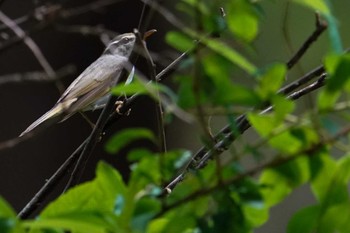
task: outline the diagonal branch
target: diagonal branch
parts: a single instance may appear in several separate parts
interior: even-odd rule
[[[302,156],[306,156],[310,157],[316,155],[318,150],[322,149],[326,145],[333,144],[340,138],[349,134],[350,132],[350,126],[348,126],[333,136],[327,139],[322,140],[315,144],[296,153],[289,156],[279,156],[275,159],[259,165],[245,172],[239,174],[212,187],[205,189],[198,190],[187,196],[165,207],[162,211],[158,216],[170,210],[178,207],[195,199],[202,197],[220,189],[224,189],[233,184],[247,177],[249,177],[267,168],[274,168]]]
[[[39,63],[50,78],[52,78],[56,76],[54,70],[49,63],[45,57],[36,43],[28,36],[26,34],[13,20],[8,17],[1,11],[0,12],[0,21],[1,21],[6,25],[20,38],[24,40],[24,42],[28,47],[34,55]],[[59,91],[62,92],[64,91],[64,87],[62,83],[58,81],[55,81],[56,85]]]
[[[185,177],[188,171],[192,168],[197,170],[203,168],[213,156],[221,154],[228,149],[229,145],[240,135],[244,133],[251,126],[246,117],[246,115],[241,115],[236,120],[237,125],[236,126],[237,130],[233,132],[231,129],[231,126],[227,126],[214,138],[222,138],[209,150],[203,147],[195,154],[186,166],[183,172],[174,178],[164,189],[163,195],[172,191]],[[322,75],[318,80],[306,87],[289,95],[287,98],[291,100],[296,100],[305,95],[324,86],[325,82],[325,75]],[[260,113],[263,114],[273,110],[273,106],[269,106]]]
[[[302,45],[296,53],[287,63],[287,68],[290,69],[294,66],[305,53],[309,48],[319,37],[327,28],[328,26],[326,21],[322,20],[319,13],[317,13],[315,14],[316,20],[316,26],[315,30],[307,39]]]
[[[68,65],[56,71],[55,72],[55,76],[53,77],[49,77],[45,72],[37,71],[22,73],[17,73],[4,75],[0,76],[0,85],[9,84],[9,83],[30,82],[52,82],[61,79],[70,75],[74,74],[76,71],[75,67],[71,65]]]
[[[1,10],[0,13],[0,21],[1,21],[9,28],[20,38],[24,40],[24,42],[32,52],[49,77],[51,77],[55,76],[55,73],[53,69],[46,59],[37,45],[31,38],[27,36],[25,32],[11,19],[5,15]]]

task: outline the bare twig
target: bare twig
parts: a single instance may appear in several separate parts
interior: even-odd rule
[[[11,29],[18,37],[19,38],[23,38],[24,42],[32,52],[49,77],[51,78],[56,77],[55,72],[45,57],[42,53],[40,49],[37,45],[31,38],[27,36],[23,30],[12,20],[8,17],[1,11],[0,12],[0,21],[1,21]],[[56,81],[56,85],[58,89],[62,92],[64,91],[64,87],[63,84],[58,81]]]
[[[89,12],[98,10],[107,6],[115,4],[121,1],[122,0],[98,0],[100,1],[95,1],[91,3],[82,5],[82,6],[74,8],[62,10],[61,14],[59,15],[63,18],[67,18],[75,16],[84,14]]]
[[[55,27],[56,30],[67,33],[78,33],[82,35],[90,35],[102,37],[104,35],[106,35],[111,38],[116,36],[119,34],[115,32],[107,29],[102,26],[98,26],[80,25],[62,25],[56,24]]]
[[[319,76],[325,72],[325,69],[323,65],[320,66],[314,69],[300,78],[287,85],[279,90],[278,93],[281,94],[285,95],[290,93],[293,91],[294,91],[305,84],[309,82],[313,79]]]
[[[224,189],[233,184],[243,179],[251,176],[258,173],[267,168],[274,168],[293,160],[302,156],[306,156],[310,157],[316,155],[318,150],[322,149],[326,145],[333,144],[340,138],[350,133],[350,126],[347,126],[342,130],[332,137],[321,141],[292,155],[286,156],[285,157],[281,156],[277,156],[277,159],[275,159],[259,165],[243,173],[237,175],[230,179],[221,182],[214,186],[209,188],[196,191],[182,199],[171,204],[165,207],[162,211],[158,216],[170,210],[178,207],[188,202],[198,198],[212,193],[221,189]]]
[[[29,15],[24,15],[26,16],[22,16],[18,18],[12,20],[18,25],[27,21],[29,17]],[[5,24],[0,24],[0,30],[2,30],[7,28],[9,27]]]
[[[164,189],[164,194],[169,192],[169,190],[173,190],[179,182],[180,182],[184,179],[186,174],[190,168],[199,169],[203,168],[207,163],[209,159],[211,159],[214,154],[220,154],[227,150],[228,146],[236,139],[238,135],[243,134],[243,132],[250,128],[250,124],[247,119],[246,115],[240,115],[236,120],[236,131],[232,131],[232,127],[229,125],[224,127],[215,137],[217,139],[221,138],[211,149],[207,150],[206,147],[202,147],[192,158],[181,173],[172,180]],[[296,100],[305,95],[321,87],[325,84],[325,79],[326,75],[322,75],[318,80],[304,88],[289,95],[287,98],[292,100]],[[262,114],[267,113],[274,108],[270,106],[260,112]]]
[[[164,191],[167,192],[173,189],[177,184],[183,180],[187,171],[189,167],[194,167],[198,168],[203,166],[207,162],[208,158],[204,159],[204,162],[200,162],[200,166],[198,167],[194,164],[198,164],[198,158],[202,158],[205,157],[205,154],[209,153],[209,157],[218,150],[219,153],[222,153],[230,143],[226,143],[217,148],[216,149],[216,145],[208,151],[206,147],[202,147],[192,158],[185,167],[182,173],[175,178],[165,187]],[[327,27],[327,24],[321,20],[319,15],[316,13],[316,27],[315,31],[311,34],[303,44],[296,54],[287,62],[287,66],[289,69],[293,67],[305,53],[313,42],[318,38]],[[299,79],[280,89],[278,93],[285,95],[290,94],[291,92],[296,90],[313,79],[319,76],[325,72],[324,66],[320,66],[310,72]],[[238,128],[238,132],[233,132],[239,134],[243,133],[246,129],[250,127],[245,115],[241,115],[236,119],[236,123]],[[223,138],[221,137],[227,138],[231,140],[233,136],[232,127],[231,125],[226,125],[215,137],[216,139]],[[323,83],[324,78],[321,78]],[[173,21],[172,17],[169,18]],[[175,22],[178,24],[180,22]]]
[[[134,33],[138,36],[140,43],[142,56],[146,58],[146,60],[149,72],[149,76],[150,80],[156,84],[157,84],[155,65],[146,45],[145,41],[141,38],[141,34],[139,33]],[[160,151],[162,152],[166,152],[166,145],[164,128],[163,127],[164,123],[162,106],[160,101],[158,101],[156,109],[156,114],[158,125],[158,131],[160,142]],[[160,95],[158,91],[157,92],[157,99],[160,99]]]
[[[49,194],[58,182],[63,178],[66,173],[65,171],[66,171],[71,168],[74,163],[78,158],[78,156],[80,152],[83,148],[87,141],[86,139],[69,157],[59,168],[46,182],[41,188],[34,196],[19,213],[18,216],[19,218],[24,219],[28,217],[40,204],[44,199],[45,196]]]
[[[63,18],[65,19],[79,15],[87,13],[91,11],[95,11],[101,8],[120,2],[120,0],[102,0],[98,1],[94,1],[93,3],[74,8],[68,9],[63,9],[61,5],[57,4],[52,4],[47,7],[43,6],[36,8],[26,16],[24,16],[14,21],[15,23],[20,22],[18,23],[23,23],[28,21],[33,18],[36,19],[36,24],[33,25],[30,30],[26,31],[25,34],[27,37],[36,32],[41,31],[48,28],[54,22],[58,20]],[[4,51],[21,42],[25,37],[21,37],[17,35],[10,38],[4,42],[0,43],[0,51]],[[0,27],[4,27],[1,24]]]
[[[46,59],[37,45],[30,37],[26,36],[25,32],[12,20],[8,17],[1,11],[0,12],[0,21],[1,21],[11,29],[18,37],[23,39],[25,44],[28,46],[43,68],[48,75],[50,77],[56,76],[55,75],[55,73],[53,69]]]
[[[289,69],[293,67],[305,53],[309,48],[319,37],[327,28],[328,25],[327,25],[326,21],[322,20],[320,14],[318,13],[316,13],[316,28],[315,30],[307,39],[302,45],[296,53],[287,63],[287,68]]]
[[[9,83],[30,82],[52,82],[63,78],[73,74],[77,71],[76,70],[74,66],[69,65],[64,67],[60,69],[55,72],[55,76],[53,77],[48,76],[47,73],[39,71],[29,72],[25,73],[21,73],[9,74],[0,76],[0,85],[8,84]]]

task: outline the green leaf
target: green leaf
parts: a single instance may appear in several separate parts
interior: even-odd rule
[[[3,233],[15,233],[18,231],[15,231],[16,222],[17,222],[15,218],[10,218],[0,217],[0,232]]]
[[[246,220],[249,225],[253,227],[257,227],[260,226],[266,222],[269,218],[269,209],[265,207],[265,206],[262,202],[260,203],[252,203],[244,204],[242,207],[243,212]]]
[[[326,90],[322,90],[318,96],[318,100],[317,101],[319,110],[322,112],[323,111],[327,111],[332,110],[335,104],[339,98],[341,93],[339,92],[337,92],[331,93]]]
[[[258,32],[258,18],[254,10],[254,5],[244,0],[238,0],[234,1],[230,1],[227,15],[227,20],[229,29],[239,38],[247,42],[251,42],[256,36]]]
[[[318,106],[320,110],[327,110],[332,109],[336,102],[339,98],[342,90],[346,89],[349,84],[350,76],[350,54],[340,55],[341,56],[333,55],[328,56],[325,60],[325,65],[326,69],[330,76],[327,82],[326,88],[320,93],[318,100]]]
[[[149,233],[155,233],[166,232],[167,228],[167,224],[169,223],[169,219],[165,218],[157,218],[150,222],[150,224],[149,224],[146,232]]]
[[[231,48],[222,42],[214,39],[206,38],[202,38],[202,42],[208,46],[212,50],[226,58],[234,64],[241,68],[243,70],[252,75],[256,73],[257,69],[254,65],[247,60],[247,59],[232,48]]]
[[[317,219],[319,215],[320,207],[318,206],[312,206],[304,208],[303,208],[293,215],[288,224],[287,231],[287,233],[295,233],[297,232],[310,233],[314,232],[315,225],[317,224]]]
[[[324,0],[294,0],[294,2],[295,2],[308,7],[315,11],[322,13],[320,14],[328,15],[330,14],[330,10],[327,4]]]
[[[114,232],[118,232],[118,226],[107,219],[103,219],[102,217],[95,213],[73,213],[71,214],[64,214],[58,217],[53,217],[49,218],[39,219],[35,221],[27,222],[24,223],[24,226],[33,229],[62,229],[75,232],[82,232],[101,233],[105,233],[110,232],[114,229]]]
[[[213,195],[215,203],[217,207],[215,211],[211,216],[212,224],[208,223],[208,221],[202,224],[201,228],[203,232],[236,232],[240,233],[249,232],[248,230],[250,227],[247,222],[244,215],[240,202],[236,200],[234,193],[225,191],[217,192]]]
[[[194,43],[193,40],[184,34],[180,32],[175,31],[171,31],[166,34],[166,42],[175,48],[181,51],[185,51],[193,47]]]
[[[129,85],[121,84],[120,84],[111,89],[112,94],[119,96],[124,95],[130,96],[134,94],[141,94],[148,95],[152,97],[154,97],[156,93],[161,92],[163,92],[167,94],[171,97],[175,96],[174,95],[170,90],[169,88],[159,83],[149,82],[143,82],[139,79],[135,79],[133,82],[128,84]]]
[[[143,128],[133,128],[129,129],[126,129],[119,132],[109,139],[105,146],[105,149],[110,153],[114,153],[114,154],[121,150],[122,148],[129,144],[133,141],[141,139],[146,139],[151,141],[154,142],[156,141],[154,136],[152,132],[150,130]]]
[[[268,220],[268,210],[264,203],[263,197],[260,192],[261,188],[259,184],[254,181],[247,178],[237,182],[230,186],[231,196],[241,207],[244,215],[245,221],[247,221],[248,225],[256,227],[261,225]]]
[[[77,186],[69,190],[58,198],[58,199],[52,202],[41,212],[40,217],[42,219],[46,219],[69,215],[70,214],[79,214],[99,212],[102,213],[114,213],[116,203],[118,195],[125,195],[126,189],[120,174],[110,166],[105,163],[101,162],[98,165],[95,179]]]
[[[227,60],[226,58],[219,55],[210,53],[205,56],[202,60],[203,68],[209,79],[204,90],[207,96],[208,100],[214,105],[223,105],[225,106],[234,104],[238,104],[246,106],[256,106],[261,102],[259,97],[253,89],[250,89],[236,82],[233,82],[232,75],[232,63]]]
[[[266,114],[262,115],[253,113],[248,113],[248,119],[251,124],[258,132],[258,133],[264,137],[269,135],[271,134],[273,130],[275,130],[278,125],[278,124],[275,120],[274,116],[270,114]]]
[[[144,148],[140,148],[142,149],[135,149],[129,152],[127,157],[130,162],[136,162],[144,158],[151,157],[155,156],[154,155],[152,152]]]
[[[283,153],[288,154],[294,154],[309,148],[314,144],[318,142],[318,134],[311,128],[306,127],[303,127],[299,128],[293,128],[287,131],[285,131],[273,137],[269,140],[269,144]]]
[[[210,13],[210,9],[208,9],[208,3],[206,2],[199,2],[195,0],[182,0],[181,2],[187,3],[188,4],[187,7],[190,6],[193,8],[197,8],[195,9],[199,11],[203,14],[206,15]],[[192,8],[191,10],[193,10]]]
[[[273,97],[271,101],[273,106],[274,114],[276,122],[283,122],[287,114],[290,114],[295,108],[295,104],[294,102],[290,100],[285,98],[284,96],[277,95]]]
[[[275,135],[268,140],[269,144],[274,148],[277,149],[284,154],[293,154],[298,152],[302,149],[304,144],[302,140],[291,133],[291,131],[285,131],[277,135]]]
[[[348,200],[341,203],[329,206],[326,207],[328,208],[323,208],[322,216],[318,218],[320,219],[319,220],[317,232],[324,233],[329,233],[338,232],[347,233],[350,225],[349,221],[350,219],[350,211],[349,207],[350,203],[349,200]]]
[[[348,202],[348,198],[347,183],[349,182],[350,172],[350,155],[347,155],[338,161],[337,166],[331,180],[325,190],[323,190],[324,196],[323,194],[323,199],[320,200],[322,204],[328,206],[332,205],[341,204],[345,202]]]
[[[182,108],[184,109],[188,109],[194,107],[196,103],[195,98],[192,87],[192,82],[191,77],[186,75],[187,76],[178,76],[176,80],[181,83],[180,84],[178,91],[178,100],[177,104]]]
[[[133,192],[137,192],[145,187],[146,185],[157,184],[160,182],[161,178],[160,174],[159,161],[159,157],[161,156],[152,153],[148,153],[148,156],[146,153],[146,157],[144,157],[139,161],[136,163],[132,164],[131,168],[132,172],[131,177],[129,183],[129,191]],[[131,152],[130,156],[135,157],[134,152]],[[136,153],[139,151],[137,149]],[[147,194],[149,193],[145,193],[145,195]],[[143,154],[145,153],[140,153]]]
[[[0,196],[0,218],[9,218],[16,217],[16,213],[15,212],[9,204]]]
[[[344,55],[338,56],[337,57],[331,56],[326,58],[325,63],[326,70],[330,72],[330,77],[327,82],[326,89],[327,91],[331,93],[342,90],[346,83],[348,83],[350,78],[350,57],[349,53]]]
[[[147,89],[144,84],[138,81],[136,81],[137,79],[135,81],[127,85],[121,84],[118,85],[112,88],[111,93],[118,96],[123,95],[128,95],[130,96],[137,93],[138,94],[147,94],[149,93]]]
[[[285,64],[275,64],[267,69],[259,78],[259,85],[258,90],[262,98],[266,99],[267,101],[269,97],[274,96],[281,86],[285,80],[286,74],[287,69]]]
[[[310,178],[309,158],[304,156],[300,156],[300,157],[294,159],[277,167],[272,170],[274,170],[287,179],[290,186],[294,188],[299,186],[303,184],[309,180]]]
[[[137,232],[145,232],[145,231],[147,227],[150,222],[154,217],[161,209],[161,205],[160,201],[152,198],[142,198],[142,199],[138,201],[136,205],[132,222],[132,226],[136,233]]]
[[[317,157],[318,161],[312,161],[318,163],[317,173],[313,176],[312,183],[312,189],[320,204],[320,208],[317,225],[317,232],[325,233],[338,232],[347,232],[349,225],[350,215],[350,211],[348,207],[350,204],[348,188],[348,184],[350,179],[350,155],[347,155],[341,158],[336,164],[330,157],[325,154],[322,154]]]
[[[233,83],[230,85],[221,85],[221,87],[219,91],[217,91],[213,97],[214,104],[221,104],[225,105],[232,104],[238,104],[244,106],[257,106],[261,101],[257,94],[252,90],[248,88],[238,84],[233,84]]]
[[[310,163],[312,175],[311,183],[311,187],[314,194],[318,201],[321,202],[326,199],[329,187],[331,187],[332,183],[333,176],[336,170],[336,164],[334,160],[326,153],[324,151],[310,158]]]
[[[20,225],[15,212],[9,204],[0,196],[0,232],[3,233],[24,233],[25,231]]]
[[[268,169],[264,171],[260,177],[261,190],[261,194],[263,195],[264,202],[267,207],[270,207],[275,205],[283,200],[288,195],[289,195],[292,190],[292,188],[288,182],[288,180],[286,177],[282,176],[276,171],[271,169]]]
[[[116,214],[121,211],[117,208],[123,209],[122,198],[117,198],[125,196],[126,189],[121,177],[118,172],[105,163],[101,162],[98,165],[95,179],[77,186],[69,190],[47,206],[42,212],[37,220],[32,222],[27,222],[25,226],[35,229],[47,228],[52,229],[61,229],[78,232],[87,232],[100,233],[119,229],[120,222],[117,221]]]

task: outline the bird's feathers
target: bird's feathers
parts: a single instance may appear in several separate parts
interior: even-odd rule
[[[35,128],[50,120],[49,122],[56,121],[63,121],[78,111],[82,111],[95,108],[95,102],[104,97],[108,94],[112,86],[116,84],[122,71],[126,64],[134,46],[136,38],[134,34],[130,33],[126,33],[116,37],[110,44],[102,55],[79,75],[70,85],[58,100],[54,107],[33,123],[19,136],[22,136]]]

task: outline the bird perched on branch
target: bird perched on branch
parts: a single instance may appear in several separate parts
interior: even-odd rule
[[[54,106],[46,113],[30,125],[25,131],[20,134],[20,137],[30,132],[39,126],[49,123],[60,122],[65,120],[77,112],[92,109],[102,108],[101,100],[105,99],[109,94],[110,89],[118,82],[123,69],[127,64],[130,55],[135,45],[136,37],[134,33],[125,33],[114,38],[107,46],[101,56],[81,73],[70,85],[65,91]]]

